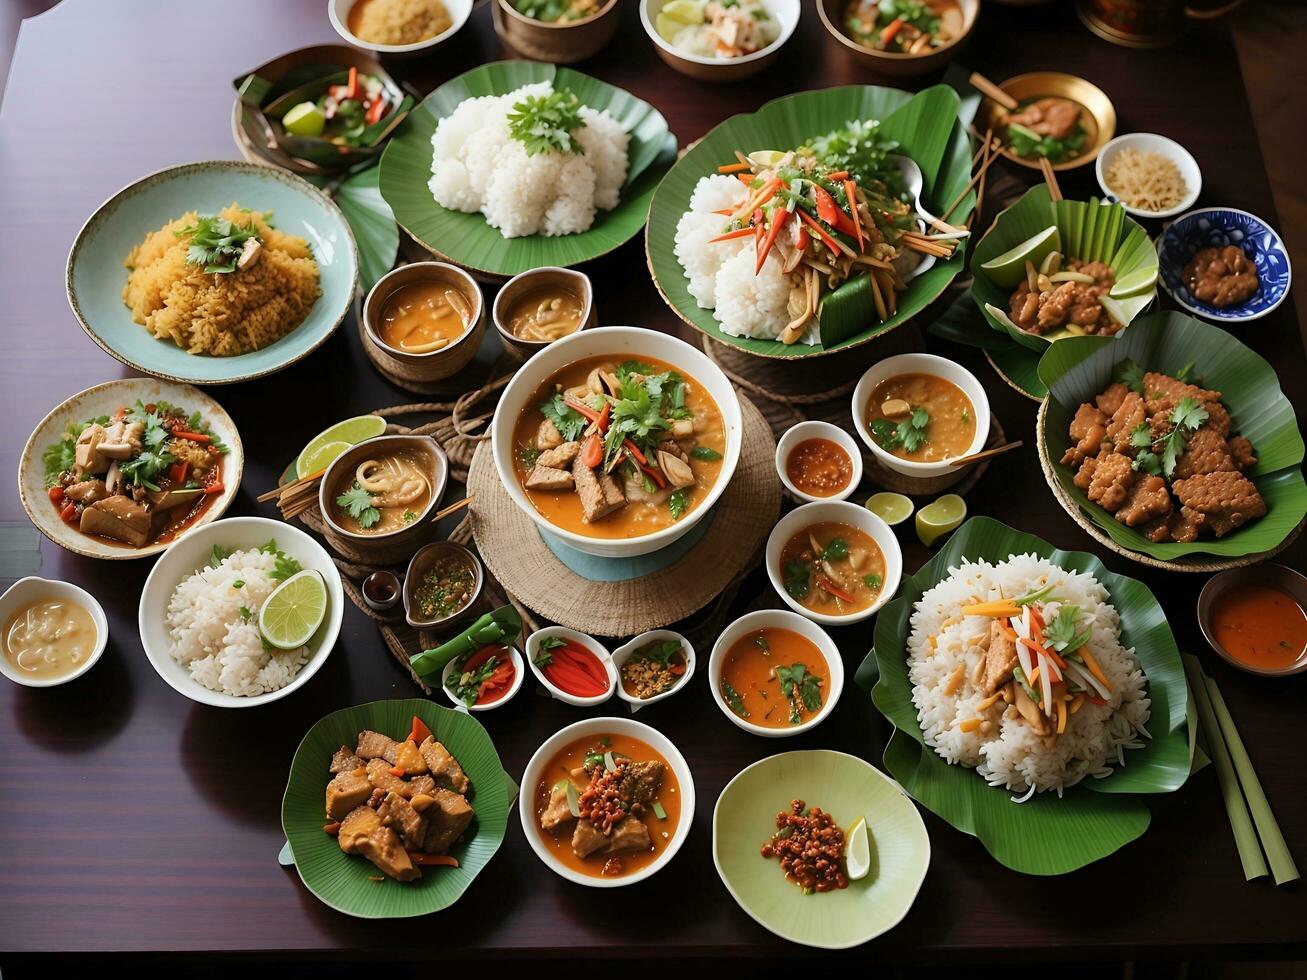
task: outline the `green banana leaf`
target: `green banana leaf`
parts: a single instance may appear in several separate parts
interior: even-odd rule
[[[897,315],[877,324],[869,283],[863,275],[824,297],[820,319],[822,344],[808,345],[735,337],[722,332],[712,310],[701,308],[688,290],[688,281],[674,251],[676,228],[689,203],[695,184],[723,163],[735,160],[735,152],[794,148],[855,119],[882,120],[881,132],[900,143],[899,151],[912,158],[923,171],[923,204],[942,211],[962,192],[970,178],[970,142],[958,118],[959,100],[956,91],[942,84],[912,96],[899,90],[870,86],[847,86],[804,92],[774,100],[753,113],[734,116],[717,126],[678,160],[653,196],[646,233],[646,252],[659,293],[683,320],[719,341],[760,356],[782,358],[819,356],[860,345],[914,317],[938,297],[964,266],[963,249],[911,281],[907,290],[899,295]],[[969,192],[948,219],[955,224],[963,223],[974,207],[974,194]]]
[[[643,227],[650,199],[661,177],[676,157],[676,141],[662,115],[652,106],[625,91],[575,71],[541,62],[506,61],[487,64],[460,75],[431,92],[390,138],[380,164],[380,189],[400,225],[428,250],[461,266],[491,276],[506,277],[541,266],[574,266],[610,252],[637,235]],[[590,108],[607,111],[631,133],[628,179],[616,209],[598,212],[591,228],[583,233],[553,237],[537,235],[508,239],[487,224],[481,214],[452,211],[437,205],[429,190],[433,152],[431,138],[439,120],[451,114],[464,100],[478,96],[507,94],[523,85],[551,80],[557,88],[568,89]]]
[[[1154,275],[1151,285],[1127,296],[1111,296],[1125,322],[1130,323],[1156,300],[1157,252],[1142,226],[1126,215],[1120,205],[1108,205],[1093,197],[1088,201],[1051,201],[1047,184],[1035,185],[1012,206],[1001,213],[973,250],[969,269],[974,277],[972,296],[991,327],[1012,337],[1017,343],[1040,354],[1054,342],[1021,330],[1008,318],[1009,298],[1016,284],[1004,286],[994,282],[980,266],[1023,243],[1051,225],[1058,226],[1064,255],[1088,261],[1101,261],[1113,266],[1118,281],[1139,275],[1147,279],[1147,269]]]
[[[397,918],[429,914],[454,904],[501,846],[517,788],[503,768],[489,734],[472,715],[443,707],[421,698],[372,702],[339,710],[320,719],[308,732],[293,757],[282,805],[282,824],[298,873],[308,889],[323,903],[348,915],[364,918]],[[399,739],[407,737],[414,715],[420,718],[461,764],[471,783],[469,798],[476,815],[462,842],[455,844],[450,853],[459,860],[459,868],[427,867],[418,880],[402,883],[388,878],[375,882],[378,870],[362,856],[342,853],[335,838],[324,833],[324,795],[331,755],[343,745],[354,746],[359,732],[368,729]]]
[[[398,253],[399,233],[391,209],[379,192],[379,168],[374,165],[352,175],[335,190],[334,199],[344,214],[353,232],[360,256],[360,285],[365,295],[378,280],[393,268]]]
[[[1146,316],[1110,340],[1073,338],[1053,344],[1040,361],[1039,374],[1051,393],[1042,431],[1059,484],[1092,520],[1122,547],[1163,561],[1201,554],[1240,558],[1275,550],[1307,515],[1307,489],[1301,469],[1305,448],[1293,407],[1281,389],[1274,369],[1261,357],[1225,330],[1176,311]],[[1187,368],[1203,387],[1220,391],[1231,416],[1233,430],[1251,439],[1258,461],[1248,475],[1267,502],[1268,514],[1218,540],[1156,543],[1116,520],[1073,483],[1074,471],[1058,463],[1069,444],[1068,426],[1077,408],[1109,386],[1117,364],[1131,358],[1146,371],[1176,374]]]
[[[1038,374],[1039,356],[1005,334],[991,329],[969,293],[963,293],[937,318],[927,328],[928,333],[941,339],[984,350],[991,365],[1004,381],[1034,401],[1042,401],[1048,393]]]
[[[1093,555],[1056,549],[1049,543],[988,518],[974,517],[962,525],[928,564],[904,582],[898,597],[879,612],[875,630],[874,669],[867,665],[856,674],[860,685],[873,681],[872,701],[895,729],[884,755],[885,767],[913,798],[961,831],[975,836],[1000,863],[1017,871],[1037,876],[1068,873],[1109,855],[1144,833],[1150,821],[1149,809],[1138,794],[1171,793],[1184,784],[1194,763],[1190,740],[1193,722],[1182,664],[1164,611],[1148,588],[1140,582],[1111,572]],[[925,743],[913,703],[907,664],[907,639],[913,607],[927,589],[940,582],[963,557],[997,562],[1022,553],[1034,553],[1067,569],[1090,573],[1106,587],[1121,618],[1122,644],[1133,648],[1148,679],[1151,714],[1148,727],[1152,737],[1140,749],[1127,751],[1127,764],[1102,780],[1088,779],[1067,790],[1062,798],[1044,792],[1021,804],[1013,803],[1009,791],[991,786],[971,769],[949,764]]]
[[[1048,392],[1038,373],[1039,356],[1027,347],[1016,344],[1010,346],[994,349],[987,349],[986,354],[995,370],[1001,375],[1003,379],[1027,397],[1037,402],[1046,397]]]

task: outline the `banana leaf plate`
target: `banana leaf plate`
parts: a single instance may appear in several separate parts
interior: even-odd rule
[[[1033,335],[1017,327],[1008,316],[1010,295],[1025,276],[1024,261],[1015,261],[1003,269],[988,272],[981,266],[1012,251],[1052,225],[1058,229],[1059,250],[1067,257],[1107,263],[1114,269],[1118,285],[1108,294],[1122,323],[1129,324],[1155,301],[1157,294],[1158,255],[1142,226],[1126,215],[1121,205],[1101,203],[1097,200],[1052,202],[1047,184],[1039,184],[1029,190],[1013,205],[1001,213],[973,250],[969,269],[974,277],[972,295],[990,327],[1039,355],[1068,332],[1064,330],[1048,336]],[[1044,253],[1034,253],[1036,267]]]
[[[1042,465],[1061,503],[1073,517],[1082,512],[1107,540],[1136,560],[1143,555],[1176,570],[1209,571],[1259,561],[1287,545],[1307,517],[1307,486],[1301,472],[1305,449],[1294,408],[1281,389],[1275,371],[1267,361],[1223,329],[1176,311],[1146,316],[1112,339],[1073,338],[1053,344],[1039,362],[1039,375],[1050,391],[1036,426]],[[1232,419],[1232,430],[1251,439],[1258,461],[1248,475],[1267,503],[1269,513],[1219,539],[1201,539],[1192,543],[1154,542],[1114,518],[1073,483],[1074,471],[1058,462],[1069,445],[1068,427],[1076,409],[1111,384],[1118,366],[1129,359],[1145,371],[1187,375],[1198,385],[1221,392]]]
[[[518,788],[503,768],[489,734],[472,715],[445,708],[423,699],[403,699],[372,702],[335,711],[313,724],[294,755],[282,804],[282,823],[292,860],[303,883],[323,903],[348,915],[363,918],[403,918],[440,911],[457,901],[498,851],[505,834],[507,818]],[[463,840],[449,852],[460,861],[458,868],[428,867],[419,879],[404,883],[387,878],[377,882],[380,872],[364,857],[342,853],[335,838],[324,833],[324,795],[331,756],[341,745],[354,745],[360,730],[369,729],[403,739],[417,715],[463,766],[473,787],[468,799],[477,814]]]
[[[712,310],[701,308],[689,291],[686,274],[675,254],[675,232],[698,181],[741,152],[798,147],[853,120],[880,120],[880,132],[899,144],[897,151],[915,160],[923,175],[922,203],[939,214],[965,189],[970,177],[970,143],[959,117],[962,105],[955,90],[939,84],[914,96],[900,90],[871,86],[847,86],[799,93],[772,101],[753,113],[733,116],[714,128],[675,163],[653,197],[646,234],[646,253],[654,281],[662,297],[683,320],[714,339],[756,355],[775,358],[816,357],[861,345],[911,319],[939,297],[963,266],[963,249],[911,280],[906,291],[899,294],[897,314],[878,324],[867,276],[858,277],[823,298],[820,345],[810,345],[732,336],[723,332]],[[961,225],[974,208],[974,195],[969,192],[948,219]]]
[[[1092,554],[1066,551],[986,517],[974,517],[962,525],[928,564],[904,582],[899,596],[877,616],[874,648],[857,674],[858,685],[870,688],[874,704],[895,729],[883,755],[886,769],[915,800],[961,831],[976,836],[993,857],[1012,870],[1034,875],[1062,875],[1106,857],[1145,833],[1151,818],[1142,795],[1174,792],[1184,784],[1195,763],[1194,722],[1181,660],[1165,614],[1152,592],[1141,582],[1111,572]],[[1106,588],[1121,620],[1121,644],[1133,648],[1146,677],[1151,710],[1145,746],[1126,753],[1126,764],[1103,779],[1085,779],[1059,796],[1046,791],[1018,805],[1008,790],[991,786],[972,769],[948,763],[925,743],[913,701],[907,663],[907,641],[914,604],[964,558],[995,563],[1015,554],[1036,554],[1068,570],[1090,573]]]
[[[1015,342],[1005,333],[1001,334],[991,328],[968,291],[960,294],[948,308],[926,328],[934,336],[956,343],[981,349],[990,365],[1005,383],[1022,395],[1039,403],[1049,394],[1038,374],[1039,354]]]
[[[542,266],[569,267],[601,257],[633,238],[642,230],[653,191],[676,157],[676,140],[663,117],[654,107],[623,90],[568,68],[530,61],[504,61],[480,66],[440,86],[412,111],[390,139],[380,163],[380,191],[400,225],[421,245],[439,257],[486,277],[501,279]],[[552,237],[541,235],[505,238],[478,213],[464,213],[443,208],[435,202],[428,185],[432,175],[432,136],[439,121],[471,97],[505,94],[524,85],[551,80],[556,88],[570,90],[589,108],[608,111],[631,134],[628,177],[615,210],[597,212],[592,228],[582,233]]]

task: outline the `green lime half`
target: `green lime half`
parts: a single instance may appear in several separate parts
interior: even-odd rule
[[[303,646],[312,638],[325,617],[328,601],[327,590],[320,574],[312,570],[304,570],[292,576],[280,585],[265,601],[259,613],[259,628],[264,639],[276,649],[291,650]]]
[[[361,415],[337,423],[317,435],[304,447],[296,462],[296,476],[301,478],[317,472],[335,459],[344,449],[357,443],[384,434],[387,422],[378,415]],[[323,451],[331,444],[336,444],[344,447],[329,455]]]
[[[707,4],[701,0],[671,0],[659,12],[655,19],[655,26],[658,33],[662,38],[670,43],[674,41],[678,33],[686,27],[702,24],[705,20],[704,11]]]
[[[876,493],[869,497],[865,503],[867,509],[881,518],[889,525],[893,526],[901,523],[913,514],[914,505],[910,498],[900,493],[884,491]]]
[[[287,132],[297,136],[310,137],[317,137],[323,133],[325,126],[325,115],[315,102],[307,101],[298,104],[291,108],[282,118],[282,125]]]
[[[992,282],[1003,288],[1015,288],[1025,276],[1025,263],[1030,260],[1037,268],[1048,253],[1062,250],[1061,237],[1057,226],[1051,225],[1006,252],[982,264],[981,268]]]
[[[1154,286],[1158,277],[1158,269],[1156,265],[1150,265],[1136,270],[1123,277],[1114,284],[1110,290],[1110,296],[1117,298],[1124,298],[1133,296],[1146,291]]]
[[[963,498],[956,494],[945,494],[919,510],[916,515],[915,526],[918,537],[922,544],[928,547],[940,538],[959,527],[967,515],[967,507]]]

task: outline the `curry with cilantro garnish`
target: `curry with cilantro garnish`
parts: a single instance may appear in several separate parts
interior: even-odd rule
[[[822,652],[812,641],[795,631],[777,627],[765,627],[745,634],[731,646],[722,664],[717,693],[735,714],[753,724],[767,728],[783,729],[808,722],[821,711],[829,688],[829,666]]]
[[[851,525],[832,521],[823,521],[807,526],[793,535],[783,548],[780,557],[781,576],[788,594],[807,609],[828,615],[844,616],[868,609],[881,594],[885,573],[884,557],[877,543],[865,532]]]
[[[530,504],[553,525],[574,533],[597,538],[635,538],[669,527],[700,504],[718,479],[726,449],[726,431],[721,411],[702,384],[669,364],[649,358],[634,360],[600,356],[578,360],[557,371],[541,385],[517,420],[514,433],[514,467]]]
[[[430,454],[415,447],[391,449],[382,449],[362,460],[351,470],[345,472],[333,489],[331,518],[340,526],[353,534],[373,535],[393,533],[420,520],[434,501],[433,459]]]
[[[869,399],[867,426],[879,446],[898,458],[913,462],[938,462],[965,455],[972,445],[976,434],[976,410],[970,399],[959,386],[939,376],[923,373],[909,373],[888,378],[878,384]]]

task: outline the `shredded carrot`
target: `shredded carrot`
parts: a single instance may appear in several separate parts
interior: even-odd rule
[[[976,705],[976,711],[982,711],[986,710],[993,705],[1000,699],[1001,695],[998,691],[983,700]]]
[[[855,235],[860,253],[863,248],[864,242],[860,217],[857,205],[856,186],[852,180],[846,178],[843,183],[848,201],[855,231]]]
[[[1035,666],[1027,679],[1029,686],[1034,689],[1040,675],[1040,667]]]
[[[734,231],[725,233],[719,236],[709,240],[709,244],[734,240],[754,235],[756,231],[751,227],[746,227]]]
[[[732,174],[739,173],[750,170],[752,166],[748,163],[738,162],[736,163],[723,165],[718,167],[718,173],[725,174]]]
[[[1084,660],[1086,665],[1097,680],[1099,680],[1108,690],[1112,690],[1112,685],[1109,681],[1087,646],[1080,648],[1078,652]]]
[[[880,34],[880,40],[883,44],[888,45],[905,25],[905,21],[900,17],[896,17]]]
[[[1021,607],[1009,600],[995,600],[995,601],[975,603],[961,607],[961,611],[964,616],[982,616],[994,618],[1003,618],[1020,615]]]
[[[966,719],[959,723],[958,728],[964,732],[970,732],[979,728],[982,722],[980,718],[975,717]]]
[[[1073,698],[1070,704],[1069,709],[1070,713],[1073,714],[1077,712],[1084,702],[1084,697],[1080,694],[1076,694]]]
[[[1059,700],[1056,704],[1058,719],[1056,731],[1058,735],[1064,733],[1066,727],[1068,714],[1066,702]]]
[[[843,181],[849,177],[849,171],[845,170],[841,170],[827,174],[825,179],[833,181]]]

